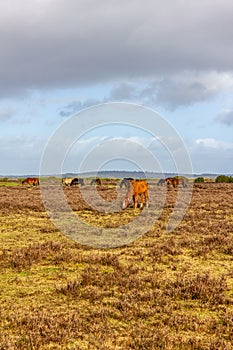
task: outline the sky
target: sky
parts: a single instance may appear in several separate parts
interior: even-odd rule
[[[210,173],[233,174],[233,2],[229,0],[146,0],[100,0],[1,0],[0,6],[0,175],[38,174],[46,147],[56,131],[78,112],[79,120],[91,117],[92,113],[98,105],[111,103],[134,104],[146,110],[155,111],[168,123],[183,142],[190,156],[193,174]],[[89,130],[70,147],[62,164],[62,172],[76,172],[93,149],[98,148],[108,154],[109,161],[97,160],[98,154],[94,155],[96,165],[90,163],[85,170],[105,169],[140,170],[140,157],[145,157],[137,150],[141,147],[152,153],[158,161],[156,165],[148,159],[142,170],[172,172],[177,168],[168,157],[173,158],[160,146],[152,147],[159,139],[161,135],[151,135],[147,132],[131,126],[119,125],[114,127],[110,125]],[[116,140],[124,149],[131,149],[132,157],[116,159]],[[64,134],[57,149],[67,148],[68,135]],[[102,148],[107,139],[107,147]]]

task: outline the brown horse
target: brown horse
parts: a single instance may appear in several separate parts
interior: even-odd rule
[[[33,178],[29,177],[24,180],[22,182],[23,186],[25,184],[36,186],[39,185],[39,179],[37,178]]]
[[[175,188],[179,186],[180,185],[184,186],[182,187],[187,187],[187,180],[184,178],[179,178],[176,177],[172,178],[166,178],[166,184],[170,186],[171,185]]]
[[[144,195],[145,204],[148,208],[148,200],[149,202],[148,195],[148,184],[146,180],[134,180],[130,181],[129,189],[128,190],[125,198],[122,204],[122,209],[124,209],[128,207],[133,200],[133,205],[135,210],[136,209],[138,201],[138,196],[140,196],[141,201],[140,206],[142,209],[143,205],[142,198]]]
[[[173,185],[173,178],[171,177],[167,178],[166,177],[165,181],[168,186]]]

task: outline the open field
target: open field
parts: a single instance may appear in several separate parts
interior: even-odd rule
[[[173,210],[178,190],[172,189],[167,191],[166,202],[159,218],[146,234],[127,246],[111,249],[96,249],[83,246],[67,238],[55,227],[48,217],[41,200],[39,188],[19,185],[15,186],[0,186],[0,350],[15,349],[117,349],[222,350],[233,350],[233,184],[202,183],[194,186],[190,207],[180,225],[171,234],[166,231],[165,226]],[[75,212],[93,225],[116,227],[124,222],[132,220],[141,211],[130,208],[122,212],[107,214],[99,213],[91,208],[82,198],[78,187],[63,189],[68,201]],[[100,186],[99,194],[107,201],[113,200],[116,194],[113,186]],[[150,189],[151,198],[155,201],[162,189],[153,185]]]

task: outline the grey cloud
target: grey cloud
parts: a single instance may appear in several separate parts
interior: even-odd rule
[[[85,100],[81,101],[72,101],[63,107],[59,110],[59,115],[62,117],[68,117],[82,110],[83,109],[96,105],[108,102],[119,101],[125,101],[133,98],[135,93],[135,97],[137,97],[136,91],[136,87],[132,84],[131,84],[123,82],[122,83],[116,84],[114,88],[110,91],[109,96],[107,96],[101,99],[95,99],[89,98]]]
[[[169,80],[164,80],[158,84],[157,89],[157,93],[155,97],[155,101],[165,107],[172,110],[180,106],[185,106],[189,105],[193,103],[200,102],[205,100],[214,94],[214,92],[205,87],[202,83],[198,82],[180,82]]]
[[[113,88],[110,94],[110,99],[115,100],[126,100],[135,97],[136,89],[134,85],[129,83],[123,82]]]
[[[101,99],[97,99],[89,98],[85,100],[81,101],[80,100],[76,101],[72,101],[65,106],[60,109],[59,111],[59,115],[63,117],[68,117],[74,114],[83,109],[96,105],[108,102],[117,101],[125,101],[130,99],[131,101],[135,94],[135,96],[137,96],[136,91],[136,87],[132,84],[124,82],[121,83],[117,84],[116,84],[112,90],[110,91],[109,96],[106,96]]]
[[[4,110],[0,110],[0,122],[5,122],[11,119],[12,119],[15,114],[15,111],[11,109],[6,109]]]
[[[71,102],[65,106],[59,111],[59,115],[62,117],[67,117],[72,115],[78,111],[82,109],[82,103],[79,101],[75,101]]]
[[[62,117],[68,117],[75,114],[83,109],[87,108],[91,106],[99,104],[104,102],[104,100],[90,99],[88,99],[84,101],[72,101],[63,107],[59,110],[59,115]]]
[[[172,74],[176,72],[206,70],[233,71],[233,41],[232,37],[233,27],[233,3],[227,0],[206,0],[204,4],[194,0],[186,3],[182,0],[172,2],[167,0],[148,0],[146,4],[139,0],[128,0],[124,1],[104,0],[98,3],[93,0],[66,0],[30,1],[20,2],[12,0],[9,7],[8,2],[0,2],[0,41],[1,45],[0,74],[1,79],[0,96],[5,96],[35,89],[61,88],[106,82],[119,81],[123,79],[138,78],[150,78],[157,75]],[[167,99],[160,93],[162,99]]]
[[[233,124],[233,110],[229,111],[228,111],[220,113],[215,119],[216,121],[226,125],[227,126],[232,126]]]
[[[122,82],[118,84],[115,84],[114,88],[110,91],[109,95],[101,99],[88,99],[85,101],[72,101],[61,109],[59,113],[61,117],[67,117],[84,108],[103,103],[117,101],[128,101],[150,105],[159,105],[166,109],[173,110],[181,106],[185,106],[204,101],[209,98],[215,95],[218,91],[205,86],[204,84],[198,81],[192,81],[191,77],[189,76],[186,81],[180,81],[176,78],[170,79],[156,80],[151,82],[145,87],[139,85],[135,82],[127,83],[129,82]]]
[[[214,89],[210,86],[207,86],[201,81],[202,77],[199,77],[200,81],[197,80],[190,75],[184,79],[180,79],[176,77],[169,79],[154,80],[145,87],[141,87],[133,84],[119,84],[111,93],[109,98],[111,99],[118,98],[124,100],[130,99],[141,103],[145,103],[148,105],[159,105],[167,109],[173,110],[179,107],[189,105],[206,100],[218,93],[218,89]]]

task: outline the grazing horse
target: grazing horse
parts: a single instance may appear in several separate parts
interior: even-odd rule
[[[167,185],[171,185],[175,188],[179,186],[180,185],[184,186],[182,187],[187,187],[187,180],[184,178],[179,178],[176,177],[172,178],[166,178],[166,180],[165,180],[167,184]]]
[[[101,180],[98,178],[96,178],[91,181],[91,185],[94,185],[101,186]]]
[[[134,209],[136,209],[138,201],[138,197],[140,194],[141,201],[140,205],[141,209],[143,206],[142,197],[143,195],[145,200],[145,204],[148,208],[148,184],[146,180],[133,180],[131,181],[130,182],[129,188],[128,190],[125,198],[122,204],[122,209],[124,209],[128,207],[132,201],[133,200]]]
[[[62,180],[62,184],[68,186],[70,186],[73,179],[74,178],[63,178]]]
[[[168,187],[172,186],[175,187],[174,184],[174,178],[170,177],[166,178],[165,180]],[[176,186],[176,183],[175,184]]]
[[[128,189],[129,189],[130,183],[133,179],[134,181],[134,179],[130,177],[128,178],[123,178],[120,184],[120,188],[124,187],[123,186],[127,188]]]
[[[25,184],[36,186],[39,185],[39,179],[37,178],[33,178],[29,177],[24,180],[22,182],[23,186]]]
[[[161,178],[158,182],[157,185],[157,186],[161,186],[165,184],[166,182],[166,180]]]
[[[75,186],[80,184],[82,187],[84,184],[84,180],[82,179],[75,178],[73,179],[72,180],[70,184],[70,186]]]
[[[179,178],[178,181],[178,185],[182,185],[183,187],[187,187],[188,185],[188,180],[187,179],[182,177],[183,178]]]

